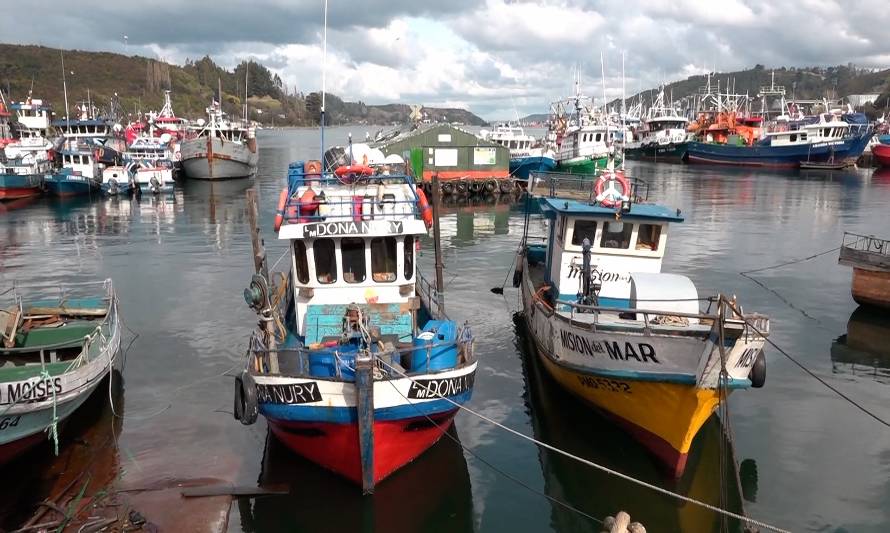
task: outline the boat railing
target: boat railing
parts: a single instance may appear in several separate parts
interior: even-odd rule
[[[443,301],[444,295],[440,293],[432,283],[418,270],[417,275],[417,291],[422,303],[430,313],[431,318],[438,320],[448,319],[443,308]]]
[[[596,197],[595,188],[596,180],[605,172],[599,169],[593,174],[582,175],[558,172],[549,172],[531,171],[528,189],[529,194],[548,197],[568,197],[586,200],[593,203]],[[632,202],[641,202],[648,201],[649,193],[649,184],[644,180],[637,178],[626,178],[629,183],[631,190],[628,195]]]
[[[849,232],[845,232],[843,236],[842,245],[842,255],[844,249],[886,256],[890,256],[890,240],[882,239],[870,235],[868,236]]]
[[[282,215],[288,223],[303,223],[418,219],[421,214],[418,197],[412,177],[405,175],[388,175],[378,174],[347,179],[325,174],[323,178],[320,174],[308,175],[290,179],[287,198]],[[309,201],[297,194],[297,187],[309,185],[315,194]],[[393,193],[387,193],[387,187],[400,190],[404,199],[398,199]],[[382,194],[365,194],[374,186],[383,187]],[[327,195],[335,191],[350,194]],[[319,192],[326,192],[324,198],[320,197]]]
[[[747,335],[760,335],[767,336],[769,332],[769,317],[759,314],[744,314],[734,301],[721,295],[695,298],[698,302],[708,302],[705,312],[693,313],[670,310],[660,310],[640,308],[588,305],[562,300],[556,300],[555,305],[562,309],[568,308],[569,316],[550,310],[552,314],[574,326],[588,327],[595,331],[602,323],[600,319],[602,314],[633,316],[635,320],[642,323],[644,335],[652,335],[652,325],[681,326],[688,326],[688,319],[695,319],[704,324],[713,324],[723,317],[725,323],[736,321],[744,327]],[[594,320],[579,320],[577,314],[587,316],[592,316]],[[688,300],[645,300],[646,302],[690,301]],[[642,314],[642,322],[636,317]],[[749,326],[754,328],[749,332]]]

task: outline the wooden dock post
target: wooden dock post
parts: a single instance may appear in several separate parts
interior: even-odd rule
[[[437,292],[436,297],[440,315],[445,317],[444,290],[444,282],[443,275],[444,265],[441,246],[440,235],[440,213],[441,191],[437,172],[432,175],[432,186],[431,190],[432,200],[433,222],[433,231],[435,258],[436,290]]]
[[[362,474],[362,486],[363,494],[373,493],[375,487],[374,464],[374,383],[373,375],[374,365],[373,356],[368,352],[357,355],[355,362],[355,377],[357,418],[359,445]]]

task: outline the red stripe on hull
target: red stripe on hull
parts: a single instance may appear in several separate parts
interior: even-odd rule
[[[680,452],[659,436],[645,429],[610,412],[598,408],[597,410],[619,425],[652,453],[666,469],[669,474],[676,478],[681,477],[685,470],[688,454]]]
[[[356,424],[339,424],[269,420],[269,425],[276,437],[290,449],[302,456],[361,485],[362,481],[358,431]],[[452,423],[457,410],[429,416],[436,424],[424,417],[391,421],[374,421],[374,484],[378,483],[416,458],[439,440]]]
[[[2,188],[0,191],[0,199],[16,199],[33,197],[41,194],[41,188]]]
[[[440,180],[451,180],[467,178],[473,180],[504,179],[509,178],[509,170],[466,170],[438,171],[424,170],[423,175],[424,181],[430,181],[433,175],[437,173]]]
[[[0,467],[11,461],[32,447],[40,443],[45,436],[43,432],[39,432],[17,440],[0,446]]]

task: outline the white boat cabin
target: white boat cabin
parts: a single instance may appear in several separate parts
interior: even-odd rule
[[[74,174],[90,179],[99,179],[101,176],[101,168],[92,151],[61,151],[60,154],[63,168],[71,169]]]
[[[615,141],[618,130],[605,125],[588,125],[576,130],[568,132],[559,145],[557,152],[557,161],[565,161],[582,157],[598,158],[607,156],[609,152],[609,146]]]
[[[590,244],[590,262],[591,282],[600,284],[599,306],[627,308],[631,305],[632,287],[631,273],[660,273],[667,242],[670,223],[683,221],[679,213],[660,205],[632,203],[629,211],[620,213],[620,218],[616,218],[616,209],[560,198],[541,198],[541,210],[549,224],[549,236],[544,259],[545,269],[544,282],[552,288],[552,295],[556,300],[576,302],[581,291],[583,264],[583,243],[586,238]]]
[[[539,149],[533,154],[533,149],[539,146],[539,141],[532,136],[525,133],[523,127],[498,124],[493,131],[481,130],[479,135],[482,139],[497,143],[509,149],[512,158],[528,157],[534,155],[541,155],[541,150]]]
[[[342,332],[342,320],[348,303],[367,305],[373,316],[372,323],[381,328],[381,335],[395,342],[410,341],[417,319],[418,302],[415,297],[416,268],[415,251],[419,245],[419,236],[428,233],[418,207],[418,198],[411,179],[404,176],[372,176],[360,184],[344,184],[333,178],[319,179],[317,173],[314,180],[291,179],[278,238],[291,241],[291,274],[294,290],[293,329],[307,346],[330,341]]]

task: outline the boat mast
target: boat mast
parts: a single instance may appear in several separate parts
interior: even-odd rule
[[[249,65],[250,61],[248,60],[246,64],[245,73],[245,89],[244,112],[244,117],[245,127],[249,126],[248,125],[248,81]]]
[[[325,169],[324,153],[325,149],[324,137],[325,121],[325,109],[326,87],[326,43],[328,7],[328,1],[324,0],[324,13],[323,18],[324,22],[323,29],[323,49],[322,88],[320,114],[321,157],[320,159],[322,163],[321,171],[323,176]]]
[[[67,94],[67,90],[66,77],[64,63],[64,57],[63,52],[60,51],[61,59],[62,70],[63,80],[63,88],[65,104],[66,116],[66,128],[70,130],[70,117],[68,99]]]

